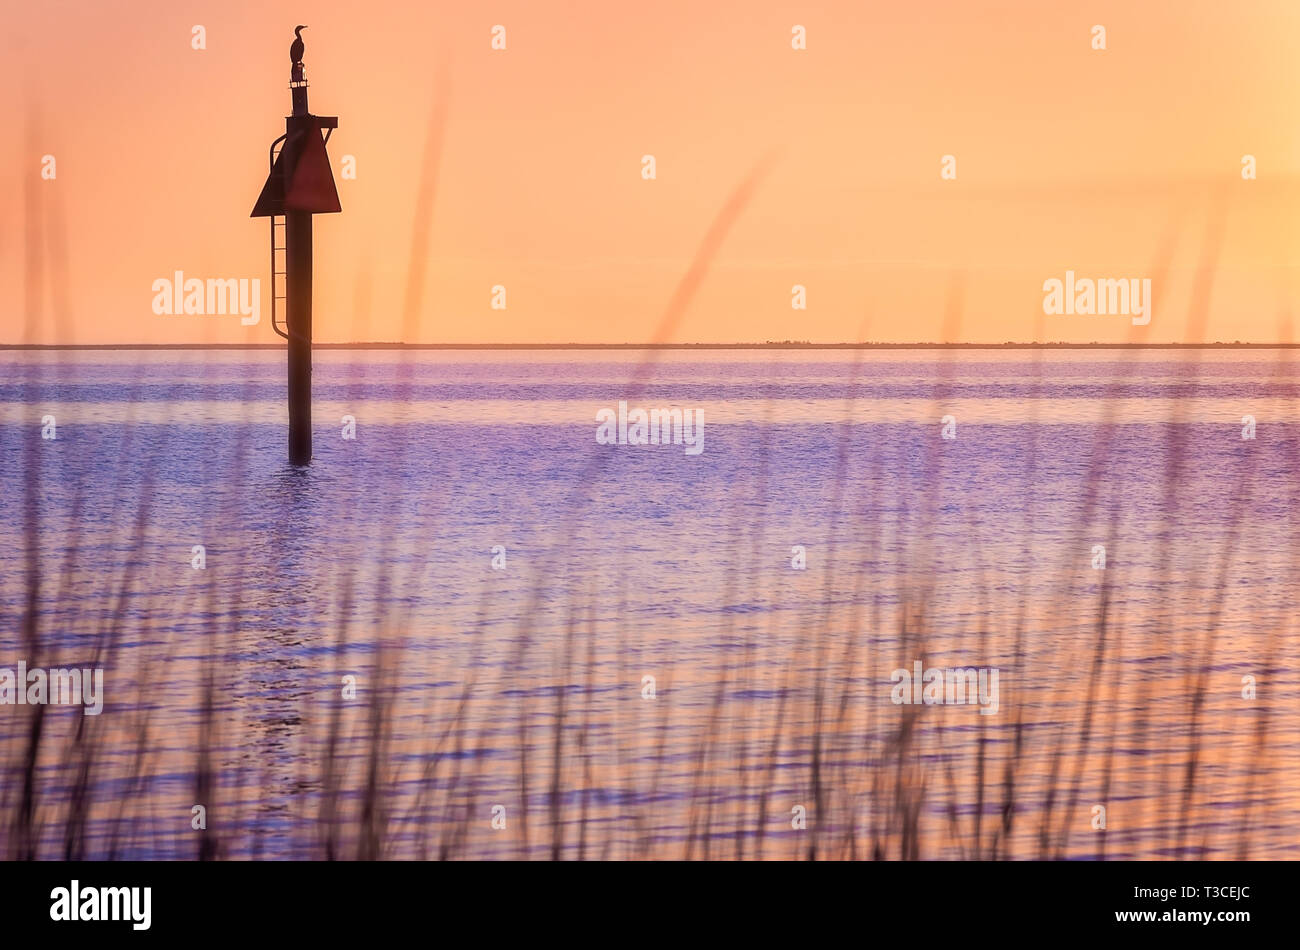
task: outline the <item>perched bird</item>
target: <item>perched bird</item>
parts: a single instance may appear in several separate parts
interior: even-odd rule
[[[295,27],[295,39],[291,45],[290,51],[291,63],[294,65],[301,65],[303,54],[305,49],[303,40],[300,34],[303,29],[307,28],[306,25],[300,25]]]

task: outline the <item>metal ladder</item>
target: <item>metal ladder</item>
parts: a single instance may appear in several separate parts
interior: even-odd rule
[[[287,328],[282,330],[277,321],[278,308],[276,302],[283,301],[287,320],[287,300],[288,296],[287,279],[287,238],[286,223],[283,215],[270,215],[270,248],[272,305],[271,324],[276,333],[286,340],[290,340]],[[270,170],[274,172],[275,162],[279,153],[279,147],[287,136],[283,135],[272,143],[269,154]],[[283,286],[283,293],[279,293],[281,282]],[[277,253],[285,255],[277,260]],[[277,228],[281,229],[277,240]]]

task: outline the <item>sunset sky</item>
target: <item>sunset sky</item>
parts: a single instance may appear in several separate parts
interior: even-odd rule
[[[1022,341],[1278,341],[1296,308],[1300,201],[1300,3],[1253,0],[820,2],[342,2],[50,0],[8,4],[0,47],[0,116],[8,133],[0,157],[0,343],[271,343],[267,220],[248,217],[267,172],[267,145],[284,130],[292,26],[303,21],[312,112],[340,117],[328,147],[344,213],[315,218],[315,337],[316,341],[505,342]],[[1122,315],[1043,315],[1043,282],[1070,270],[1082,277],[1153,278],[1152,322],[1139,328]],[[263,321],[249,328],[234,316],[154,314],[152,282],[180,270],[188,277],[261,279]],[[730,196],[768,158],[679,321],[661,326],[671,298]],[[413,254],[426,270],[418,306],[404,319]],[[807,286],[807,311],[791,309],[791,285]],[[956,157],[957,180],[940,180],[943,155]],[[1242,180],[1244,154],[1256,156],[1258,180]],[[655,155],[657,179],[642,180],[642,155]],[[1106,26],[1106,50],[1092,50],[1092,25]],[[806,27],[807,50],[791,49],[793,25]],[[340,177],[343,155],[355,156],[357,180]],[[490,309],[495,284],[506,286],[506,310]],[[506,50],[490,48],[495,24],[506,27]],[[57,178],[40,177],[45,154],[55,156]],[[191,48],[193,26],[205,27],[206,49]],[[1213,283],[1196,278],[1200,261],[1214,264]],[[428,242],[413,239],[423,214]]]

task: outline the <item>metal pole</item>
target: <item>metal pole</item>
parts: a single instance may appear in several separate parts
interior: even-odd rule
[[[312,455],[312,394],[311,379],[313,251],[312,242],[312,213],[300,211],[287,211],[285,215],[288,355],[289,462],[295,465],[309,465]],[[295,107],[295,115],[287,120],[287,147],[290,142],[295,150],[303,149],[306,135],[314,134],[309,115],[300,114]],[[304,114],[306,104],[304,94],[301,105]]]
[[[311,385],[312,331],[312,214],[307,212],[287,212],[286,217],[287,292],[288,360],[289,460],[294,465],[308,465],[312,456],[312,389]]]

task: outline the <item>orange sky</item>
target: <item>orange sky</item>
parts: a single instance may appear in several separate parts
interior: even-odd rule
[[[1300,5],[1292,1],[918,0],[893,4],[853,2],[350,2],[67,2],[11,3],[0,48],[0,117],[9,133],[0,156],[0,343],[278,342],[269,325],[267,220],[247,217],[266,174],[266,146],[283,131],[292,26],[304,19],[312,111],[341,117],[329,147],[344,213],[316,218],[315,338],[322,342],[640,342],[654,339],[670,298],[727,199],[765,154],[774,156],[668,339],[681,342],[1003,340],[1275,340],[1296,299],[1297,215],[1300,211]],[[1134,328],[1125,316],[1043,315],[1043,282],[1070,269],[1082,277],[1153,277],[1152,323]],[[195,277],[261,278],[263,322],[246,328],[236,316],[156,316],[151,283],[178,270]],[[424,294],[409,333],[403,319],[421,172],[436,102],[446,109],[426,246]],[[1217,266],[1203,326],[1190,318],[1196,266],[1218,234]],[[961,316],[945,318],[945,299],[956,276],[962,289]],[[808,310],[791,310],[791,285],[807,285]],[[1242,181],[1241,157],[1256,155],[1259,180]],[[956,156],[957,181],[939,179],[942,155]],[[1106,25],[1107,50],[1091,50],[1091,25]],[[807,27],[807,50],[791,50],[791,25]],[[492,285],[507,287],[507,310],[490,309]],[[492,25],[506,26],[507,50],[490,49]],[[56,156],[57,179],[40,179],[42,155]],[[642,180],[640,158],[655,155],[658,179]],[[345,154],[356,156],[357,180],[339,178]],[[191,49],[192,25],[206,27],[206,50]],[[41,293],[25,292],[24,272],[41,274]]]

